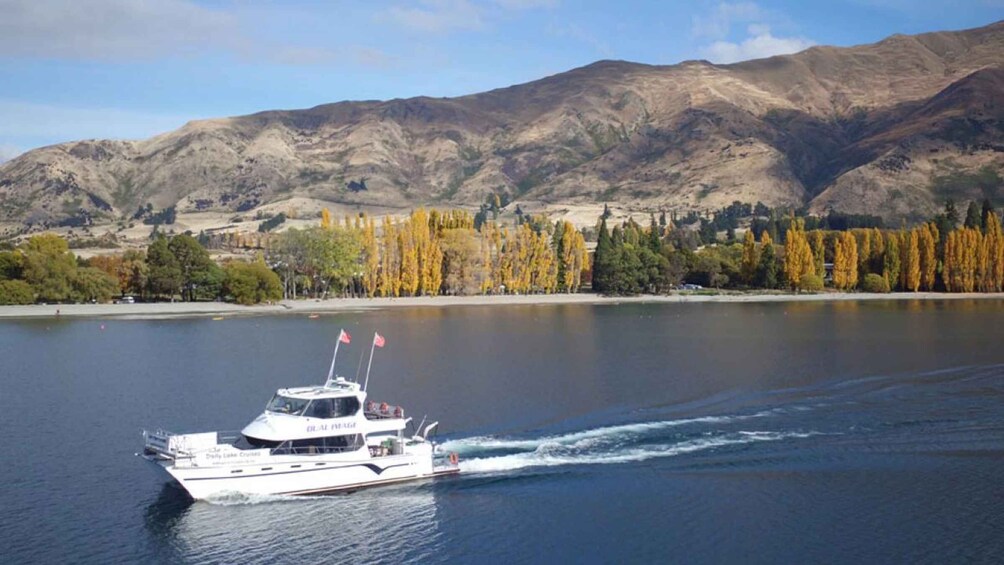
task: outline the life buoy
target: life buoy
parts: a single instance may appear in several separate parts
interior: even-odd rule
[[[457,453],[453,452],[451,452],[449,456],[449,460],[451,465],[457,465],[459,460]]]

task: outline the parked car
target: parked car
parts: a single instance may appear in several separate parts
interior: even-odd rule
[[[703,286],[695,284],[687,283],[682,285],[681,289],[684,290],[702,290]]]
[[[123,296],[113,301],[117,304],[134,304],[135,300],[133,296]]]

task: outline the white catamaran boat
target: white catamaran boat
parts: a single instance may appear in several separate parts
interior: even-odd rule
[[[142,457],[164,468],[195,500],[225,493],[263,494],[320,494],[459,473],[456,453],[441,453],[429,437],[439,422],[421,425],[411,437],[405,437],[405,429],[411,421],[401,407],[367,401],[366,390],[369,373],[363,386],[340,377],[332,378],[337,347],[325,385],[279,389],[261,414],[239,432],[216,432],[176,434],[160,430],[143,432],[145,443]],[[338,343],[349,343],[349,335],[342,331]],[[376,333],[373,346],[383,346],[383,338]]]

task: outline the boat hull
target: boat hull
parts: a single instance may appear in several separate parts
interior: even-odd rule
[[[176,465],[173,460],[153,460],[181,485],[193,499],[199,500],[233,493],[269,495],[304,495],[343,492],[384,485],[459,473],[459,468],[454,465],[434,466],[430,453],[353,459],[329,458],[320,455],[312,456],[284,457],[282,461],[260,461],[250,464],[203,467],[188,467]]]

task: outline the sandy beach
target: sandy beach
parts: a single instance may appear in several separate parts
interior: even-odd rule
[[[565,294],[510,296],[495,296],[376,298],[341,298],[322,300],[290,300],[268,305],[244,306],[222,302],[107,304],[64,304],[13,306],[0,306],[0,319],[27,318],[46,318],[59,317],[82,317],[140,319],[187,317],[225,317],[255,315],[304,315],[390,308],[580,304],[659,303],[715,302],[720,303],[783,302],[817,302],[871,300],[1004,300],[1004,293],[921,293],[880,294],[864,293],[775,294],[733,293],[711,294],[683,293],[655,296],[611,297],[589,294]]]

